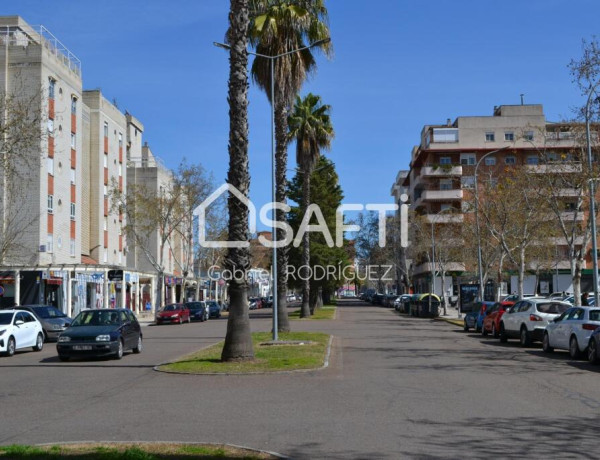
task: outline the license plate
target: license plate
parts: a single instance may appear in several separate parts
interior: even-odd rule
[[[88,350],[92,350],[92,346],[90,345],[74,345],[73,348],[73,350],[82,351]]]

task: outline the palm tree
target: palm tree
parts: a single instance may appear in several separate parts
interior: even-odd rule
[[[334,136],[334,132],[330,117],[331,105],[323,104],[319,96],[310,93],[303,99],[297,96],[293,111],[288,120],[289,131],[288,136],[288,142],[296,141],[296,160],[302,175],[302,199],[301,208],[305,214],[310,202],[310,183],[311,175],[320,156],[321,149],[329,149]],[[301,318],[310,316],[309,298],[310,292],[310,281],[306,275],[302,280],[302,292],[303,296],[301,314]],[[302,266],[308,267],[310,263],[310,251],[309,232],[304,232],[303,239]]]
[[[268,56],[278,56],[307,46],[318,41],[328,39],[330,35],[327,23],[328,14],[323,0],[252,0],[251,7],[250,42],[256,48],[256,52]],[[276,202],[286,203],[287,185],[286,175],[287,167],[287,116],[296,95],[307,78],[316,69],[316,62],[309,48],[304,50],[274,59],[270,59],[258,57],[254,60],[251,71],[253,80],[266,94],[274,108],[275,139],[276,147]],[[280,247],[277,251],[278,315],[278,331],[285,332],[290,330],[286,307],[288,250]],[[319,48],[329,55],[332,49],[329,41],[320,44]],[[271,98],[271,65],[274,65],[274,102]],[[286,217],[282,210],[276,212],[276,221],[284,221]],[[283,230],[277,229],[277,240],[281,241],[284,237]]]
[[[229,157],[228,183],[235,186],[243,195],[248,196],[250,180],[248,158],[248,129],[247,108],[248,76],[247,72],[248,56],[247,52],[249,15],[249,0],[231,0],[230,6],[228,38],[230,45],[230,68],[228,98],[230,110]],[[250,360],[254,358],[249,316],[249,308],[247,300],[247,282],[245,277],[232,277],[229,283],[229,295],[230,303],[226,337],[221,357],[222,361],[231,361]],[[235,197],[230,194],[228,199],[229,221],[228,225],[229,241],[247,241],[249,236],[248,221],[248,209]],[[225,260],[225,266],[233,273],[240,269],[244,274],[250,266],[250,254],[248,248],[229,248]]]

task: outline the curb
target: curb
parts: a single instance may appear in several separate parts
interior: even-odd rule
[[[329,360],[334,336],[330,335],[326,350],[324,363],[321,367],[308,369],[298,369],[281,371],[265,372],[255,372],[233,373],[203,373],[183,372],[169,371],[158,369],[164,365],[172,364],[175,362],[164,362],[153,367],[154,371],[167,374],[197,376],[233,376],[256,375],[275,375],[290,374],[314,372],[321,371],[329,366]]]
[[[277,458],[284,459],[292,459],[290,457],[274,452],[226,443],[191,442],[171,441],[158,441],[154,442],[150,441],[71,441],[67,442],[33,444],[38,447],[78,445],[92,444],[111,445],[130,445],[134,447],[137,445],[148,445],[171,444],[179,445],[183,446],[187,445],[202,446],[224,446],[239,449],[248,450],[246,451],[271,455]]]
[[[462,320],[456,319],[447,318],[437,317],[438,318],[434,318],[434,320],[439,321],[441,321],[449,323],[455,325],[459,327],[463,327],[464,326],[464,322]]]

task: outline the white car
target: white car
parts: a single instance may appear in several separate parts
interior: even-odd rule
[[[546,326],[555,318],[563,313],[573,305],[565,302],[551,300],[543,298],[528,298],[517,302],[509,311],[502,316],[500,324],[500,342],[506,342],[508,338],[519,338],[521,346],[528,346],[534,341],[542,341]]]
[[[34,351],[42,351],[44,340],[43,328],[41,324],[32,314],[27,311],[21,310],[0,310],[0,352],[8,356],[14,355],[15,351],[23,348],[32,347]]]
[[[600,327],[600,308],[588,307],[572,307],[567,310],[561,315],[549,323],[546,327],[542,342],[544,351],[548,353],[552,352],[555,348],[568,350],[571,358],[576,359],[583,352],[587,349],[590,337],[596,328]]]

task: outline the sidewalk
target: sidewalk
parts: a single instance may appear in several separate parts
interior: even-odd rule
[[[443,308],[440,307],[440,315],[435,319],[444,321],[458,326],[463,327],[464,323],[464,314],[459,314],[457,308],[453,307],[448,307],[446,310],[446,315],[443,314]]]

